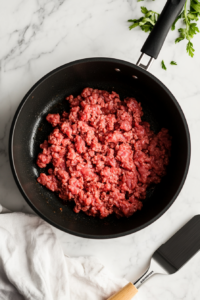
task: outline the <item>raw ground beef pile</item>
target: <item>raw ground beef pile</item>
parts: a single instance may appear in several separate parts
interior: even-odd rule
[[[163,129],[156,135],[150,128],[150,123],[140,121],[143,114],[141,105],[133,98],[127,98],[123,101],[120,100],[119,95],[114,92],[110,93],[106,91],[89,88],[85,88],[81,94],[75,98],[71,95],[66,99],[71,105],[70,113],[63,112],[62,117],[58,114],[48,114],[47,120],[55,128],[41,146],[42,152],[37,157],[37,165],[41,168],[45,168],[50,162],[52,167],[48,169],[48,175],[41,173],[37,181],[54,192],[58,193],[59,197],[65,201],[73,200],[75,204],[74,210],[77,214],[82,210],[88,215],[104,218],[113,213],[120,217],[128,217],[142,208],[142,201],[146,196],[146,190],[149,185],[159,183],[165,174],[169,160],[171,145],[171,139],[167,129]]]

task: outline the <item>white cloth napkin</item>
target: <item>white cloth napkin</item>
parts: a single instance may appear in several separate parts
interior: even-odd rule
[[[65,256],[59,243],[50,225],[38,217],[33,215],[28,214],[11,212],[0,205],[0,300],[83,300],[104,300],[122,287],[127,284],[127,280],[118,278],[112,277],[102,264],[92,257],[88,257],[70,258]]]

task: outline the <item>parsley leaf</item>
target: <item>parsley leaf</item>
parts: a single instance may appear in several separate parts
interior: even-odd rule
[[[170,64],[173,65],[177,65],[177,63],[173,61],[171,61]]]
[[[141,11],[143,14],[147,14],[148,12],[148,11],[146,7],[141,7]]]
[[[163,60],[161,62],[162,69],[167,70],[167,69]]]
[[[131,19],[127,21],[132,23],[134,23],[128,27],[130,30],[138,26],[144,31],[147,32],[151,31],[156,23],[158,19],[159,15],[159,14],[153,11],[147,9],[146,7],[142,6],[141,9],[142,14],[144,14],[144,16],[138,19]]]
[[[191,57],[195,56],[194,55],[194,51],[195,51],[193,47],[193,43],[189,41],[187,44],[186,50]]]

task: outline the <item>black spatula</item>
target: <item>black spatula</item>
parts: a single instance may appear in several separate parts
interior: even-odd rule
[[[156,273],[161,274],[172,274],[179,270],[186,262],[200,250],[200,214],[194,217],[176,233],[164,244],[159,247],[154,253],[151,260],[150,265],[148,269],[134,284],[130,283],[126,285],[123,289],[116,294],[110,297],[108,300],[130,300],[138,291],[137,289],[150,277]]]

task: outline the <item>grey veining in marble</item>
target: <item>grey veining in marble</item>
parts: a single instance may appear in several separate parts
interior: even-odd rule
[[[140,55],[140,50],[147,35],[138,28],[128,31],[127,19],[140,16],[140,7],[144,2],[138,3],[132,0],[18,0],[0,1],[0,146],[0,200],[1,204],[12,210],[30,212],[31,210],[23,199],[16,186],[9,167],[8,148],[8,136],[12,118],[17,107],[25,94],[33,84],[49,71],[61,65],[74,60],[89,57],[101,56],[118,58],[135,63]],[[178,32],[170,32],[158,59],[149,70],[156,76],[168,87],[178,100],[184,112],[188,122],[191,135],[192,149],[191,163],[189,173],[183,189],[175,202],[165,214],[153,224],[139,232],[125,237],[111,240],[89,240],[80,238],[55,230],[62,244],[66,254],[75,256],[84,255],[95,255],[114,273],[133,281],[138,278],[145,269],[154,250],[168,238],[194,215],[200,213],[200,116],[200,33],[194,38],[195,54],[194,58],[190,58],[185,52],[186,42],[182,42],[177,45],[173,42]],[[155,276],[141,287],[138,298],[142,300],[161,300],[200,299],[200,254],[198,253],[193,259],[176,274],[169,276]],[[160,11],[166,1],[145,1],[146,6]],[[167,66],[167,71],[163,70],[160,65],[162,58]],[[169,64],[172,59],[179,65],[173,67]]]

